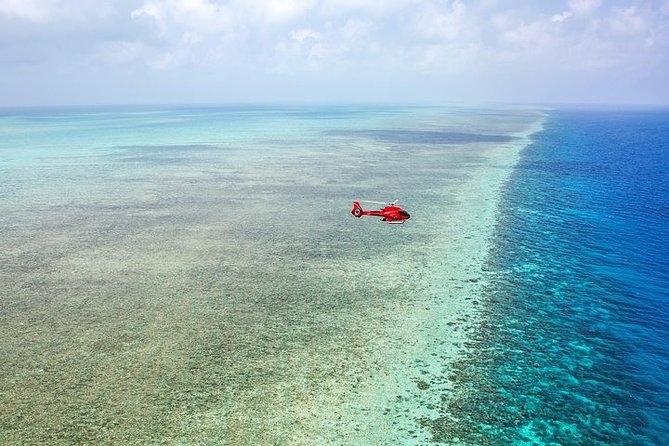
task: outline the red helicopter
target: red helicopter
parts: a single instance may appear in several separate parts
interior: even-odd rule
[[[379,210],[367,211],[363,210],[360,204],[360,200],[353,200],[353,207],[351,210],[351,214],[356,217],[359,218],[363,216],[375,216],[382,217],[382,221],[385,221],[389,224],[402,224],[410,218],[410,214],[396,204],[398,200],[388,203],[369,201],[364,202],[383,204],[383,208]]]

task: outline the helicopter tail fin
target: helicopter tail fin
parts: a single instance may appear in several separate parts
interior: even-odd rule
[[[351,210],[351,214],[356,217],[358,218],[362,216],[363,214],[363,210],[359,202],[360,201],[354,200],[353,202],[353,206]]]

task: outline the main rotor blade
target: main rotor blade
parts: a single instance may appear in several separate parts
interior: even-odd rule
[[[398,201],[397,199],[391,202],[384,202],[368,200],[357,200],[360,202],[370,203],[388,205],[395,205]]]
[[[377,204],[387,204],[387,202],[374,201],[370,200],[358,200],[361,202]]]

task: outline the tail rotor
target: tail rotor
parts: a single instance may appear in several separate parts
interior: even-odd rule
[[[353,200],[353,206],[351,210],[351,214],[355,217],[360,218],[363,214],[363,210],[361,206],[359,201],[355,200],[354,202]]]

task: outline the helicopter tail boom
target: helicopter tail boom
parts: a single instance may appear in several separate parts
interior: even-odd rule
[[[363,210],[359,200],[354,200],[352,210],[351,208],[351,213],[354,217],[359,218],[363,216],[372,216],[385,217],[383,210]]]

